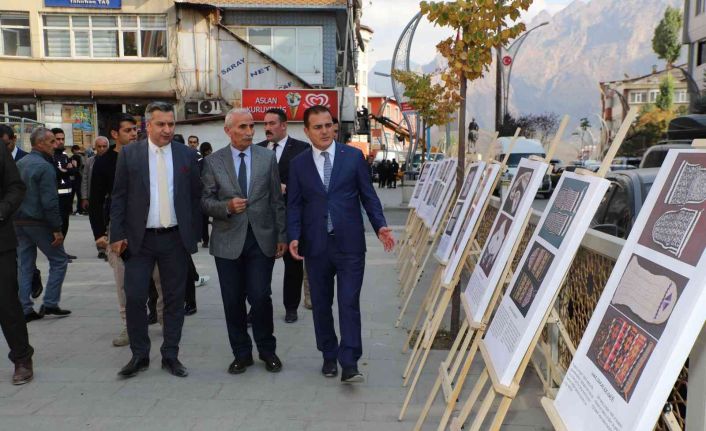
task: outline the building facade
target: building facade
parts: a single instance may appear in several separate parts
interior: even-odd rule
[[[688,110],[690,98],[687,79],[679,68],[674,68],[668,71],[654,69],[650,74],[634,78],[629,78],[622,80],[600,82],[601,94],[602,118],[610,132],[609,141],[615,136],[626,116],[629,109],[635,106],[641,108],[656,102],[659,91],[660,84],[669,72],[674,79],[674,109]]]
[[[706,82],[704,82],[704,75],[706,72],[706,1],[702,0],[685,0],[684,4],[683,21],[683,35],[682,40],[688,47],[688,51],[687,64],[689,73],[694,79],[694,83],[702,92],[706,87]]]
[[[176,33],[174,29],[176,18],[173,0],[109,0],[83,3],[78,7],[73,0],[3,0],[0,4],[0,31],[2,35],[0,49],[0,115],[26,118],[39,121],[50,127],[61,127],[66,131],[67,145],[92,145],[96,134],[106,134],[107,119],[118,112],[134,113],[140,120],[146,104],[153,100],[176,101]],[[46,4],[62,4],[58,8]]]

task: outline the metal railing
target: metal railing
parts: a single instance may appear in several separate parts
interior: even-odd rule
[[[22,117],[7,115],[0,115],[0,124],[6,124],[13,128],[17,137],[16,146],[17,146],[25,151],[29,152],[31,147],[30,140],[30,136],[33,130],[39,127],[45,127],[44,123]]]

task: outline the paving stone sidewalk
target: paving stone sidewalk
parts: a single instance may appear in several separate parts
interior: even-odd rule
[[[70,264],[60,305],[74,313],[63,319],[47,318],[29,324],[30,339],[35,349],[35,382],[17,388],[10,384],[11,364],[6,359],[0,360],[0,431],[29,430],[284,430],[289,431],[308,430],[411,430],[434,378],[434,371],[445,352],[433,352],[405,422],[396,420],[406,391],[401,387],[401,373],[408,357],[400,352],[406,329],[392,327],[398,311],[397,284],[394,256],[385,253],[371,231],[367,230],[368,252],[365,280],[361,299],[364,353],[359,365],[367,381],[357,386],[342,385],[338,379],[326,379],[320,375],[321,357],[316,348],[311,312],[300,307],[300,320],[294,324],[284,324],[281,288],[283,268],[281,261],[276,264],[273,277],[273,297],[278,353],[284,364],[282,372],[275,374],[267,373],[261,361],[242,375],[232,376],[225,371],[233,358],[228,345],[221,299],[213,258],[202,248],[194,258],[199,273],[212,277],[206,287],[197,288],[198,313],[185,319],[180,358],[190,371],[189,378],[179,379],[168,374],[159,367],[160,330],[157,325],[149,327],[152,340],[152,367],[131,380],[117,380],[116,373],[130,358],[129,347],[115,348],[110,342],[120,329],[115,288],[108,264],[96,258],[87,217],[73,216],[66,246],[67,250],[79,258]],[[549,429],[548,422],[539,404],[541,388],[536,377],[528,373],[520,398],[514,402],[504,429],[529,431]],[[387,207],[399,206],[401,189],[378,191]],[[387,215],[391,225],[402,225],[406,219],[406,212],[391,209]],[[425,429],[435,429],[441,406],[437,404]],[[38,261],[46,281],[47,265],[42,255]],[[7,347],[3,337],[0,341],[0,355],[6,357]]]

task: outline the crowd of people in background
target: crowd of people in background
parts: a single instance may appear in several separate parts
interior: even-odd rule
[[[126,379],[149,367],[149,340],[146,326],[159,323],[163,328],[162,367],[175,376],[184,377],[189,373],[177,358],[184,317],[197,313],[196,288],[209,282],[209,276],[199,275],[191,255],[196,252],[198,242],[214,256],[219,277],[230,344],[235,358],[227,371],[238,375],[252,365],[252,343],[246,328],[251,325],[259,356],[268,371],[278,372],[283,366],[276,354],[271,296],[271,276],[275,259],[284,257],[283,298],[286,323],[296,323],[304,285],[304,307],[313,309],[317,346],[325,359],[321,373],[328,377],[337,375],[337,359],[343,368],[342,381],[353,382],[363,379],[356,366],[361,353],[359,299],[365,252],[361,211],[344,211],[362,205],[386,250],[392,250],[394,240],[370,181],[361,181],[360,175],[369,176],[361,151],[335,142],[338,124],[326,107],[311,107],[304,114],[305,132],[312,143],[295,140],[288,135],[286,113],[274,108],[265,114],[266,139],[253,147],[254,123],[249,111],[233,109],[225,117],[225,133],[230,145],[214,153],[210,142],[175,134],[174,108],[167,103],[155,102],[146,107],[142,137],[135,118],[127,114],[116,115],[109,123],[107,136],[97,136],[91,149],[73,145],[67,155],[65,131],[38,127],[30,135],[31,153],[18,147],[14,129],[0,123],[0,254],[0,323],[10,348],[10,359],[15,365],[13,384],[25,384],[33,379],[32,347],[29,343],[27,323],[47,317],[68,317],[72,312],[60,306],[63,283],[70,263],[78,258],[63,249],[72,215],[88,215],[98,259],[108,262],[114,276],[118,309],[122,324],[111,344],[131,347],[132,359],[118,374]],[[333,278],[337,274],[341,329],[341,341],[336,337],[331,314]],[[380,176],[381,186],[395,187],[399,167],[394,159],[383,164],[385,174]],[[37,265],[37,250],[46,256],[49,266],[46,288]],[[298,163],[294,184],[290,184],[290,164]],[[335,175],[334,160],[342,173]]]
[[[398,163],[395,158],[390,160],[384,159],[378,164],[377,169],[379,188],[396,188],[397,186],[398,176],[400,172],[400,167]]]

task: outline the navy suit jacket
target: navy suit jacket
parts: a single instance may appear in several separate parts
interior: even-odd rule
[[[18,161],[28,154],[28,153],[24,151],[20,148],[18,146],[17,150],[18,150],[16,154],[15,155],[15,159],[13,159],[17,162]]]
[[[141,247],[146,227],[150,202],[150,190],[148,142],[144,140],[139,142],[122,147],[118,157],[111,200],[110,219],[110,239],[111,243],[126,239],[133,254],[138,253]],[[171,142],[172,151],[174,194],[173,198],[180,235],[185,249],[192,254],[197,252],[197,243],[200,238],[202,220],[201,215],[201,184],[197,153],[181,143]]]
[[[289,241],[299,240],[299,254],[303,256],[317,256],[327,252],[327,214],[331,215],[337,247],[344,253],[364,253],[366,249],[363,221],[360,206],[362,204],[376,233],[386,224],[381,204],[372,185],[368,169],[368,165],[361,151],[357,148],[336,143],[336,149],[328,191],[325,190],[324,185],[314,163],[312,149],[304,151],[293,159],[290,163],[288,187],[287,222]]]

